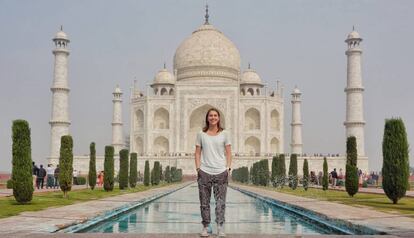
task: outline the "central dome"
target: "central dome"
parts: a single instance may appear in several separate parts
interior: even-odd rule
[[[209,77],[229,78],[234,80],[238,80],[238,75],[240,68],[240,55],[236,46],[221,32],[209,24],[204,24],[192,33],[192,35],[183,41],[177,49],[174,58],[174,69],[177,70],[177,80],[188,79],[190,78]]]

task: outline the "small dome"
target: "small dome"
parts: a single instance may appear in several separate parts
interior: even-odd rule
[[[115,89],[114,93],[122,93],[121,89],[120,88],[118,84]]]
[[[154,78],[154,84],[174,84],[175,82],[174,77],[168,70],[164,68],[164,69],[159,70],[155,77]]]
[[[54,40],[61,39],[65,40],[69,40],[67,34],[61,30],[62,31],[57,32],[54,38]]]
[[[292,93],[293,94],[301,94],[301,91],[296,87],[295,87]]]
[[[358,32],[354,31],[353,31],[349,33],[347,37],[347,39],[361,39],[360,34]]]
[[[260,77],[256,72],[255,70],[251,69],[247,69],[247,70],[243,72],[241,80],[241,84],[262,84],[261,78]]]

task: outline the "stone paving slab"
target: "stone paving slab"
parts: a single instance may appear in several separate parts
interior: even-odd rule
[[[0,219],[0,237],[11,237],[33,233],[50,233],[69,226],[85,222],[87,220],[100,215],[117,208],[160,194],[173,191],[186,186],[191,183],[187,182],[187,183],[176,184],[135,193],[131,193],[112,197],[108,197],[103,199],[84,202],[56,208],[49,208],[41,211],[31,212],[24,212],[16,216]]]
[[[386,234],[408,237],[414,237],[414,219],[403,215],[386,213],[367,208],[355,207],[337,203],[302,197],[271,191],[263,188],[248,186],[237,184],[231,184],[231,186],[269,198],[273,199],[292,205],[309,210],[333,220],[337,219],[346,221],[356,225],[360,225],[371,228],[378,231],[388,233]]]

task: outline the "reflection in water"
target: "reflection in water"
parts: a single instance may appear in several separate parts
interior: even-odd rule
[[[91,228],[84,232],[133,233],[198,233],[201,228],[201,220],[197,185],[194,184],[185,188],[129,212],[114,219],[110,219]],[[285,211],[229,188],[227,195],[225,233],[274,234],[324,234],[329,232],[303,221]],[[212,198],[211,207],[212,230],[216,232],[215,217],[215,205],[214,198]]]

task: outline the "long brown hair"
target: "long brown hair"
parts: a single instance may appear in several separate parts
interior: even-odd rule
[[[220,132],[224,130],[223,126],[222,128],[220,124],[221,119],[220,112],[219,113],[218,109],[214,108],[210,108],[207,112],[205,118],[205,125],[202,130],[203,132],[207,132],[207,131],[209,127],[208,116],[211,111],[215,111],[218,114],[219,120],[217,124],[218,130],[217,132]]]

